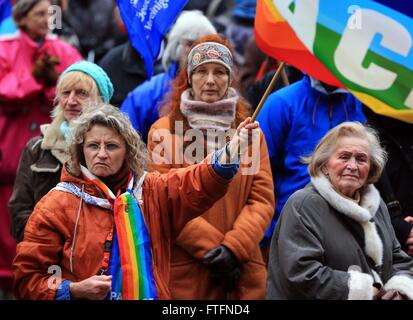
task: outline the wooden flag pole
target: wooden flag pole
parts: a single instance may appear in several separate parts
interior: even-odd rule
[[[281,73],[284,68],[285,64],[285,62],[281,62],[270,83],[267,88],[258,105],[252,116],[252,120],[250,121],[254,122],[260,111],[262,107],[268,96],[272,90]]]

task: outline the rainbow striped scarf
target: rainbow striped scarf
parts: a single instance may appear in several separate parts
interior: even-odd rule
[[[150,238],[144,219],[139,206],[132,194],[134,183],[134,173],[131,171],[128,181],[128,186],[126,192],[116,197],[113,193],[104,183],[91,173],[85,167],[81,168],[84,179],[96,185],[106,196],[109,201],[113,203],[113,207],[115,226],[115,233],[113,239],[108,273],[112,275],[112,291],[109,299],[135,300],[146,299],[157,299],[157,292],[153,272],[153,263]]]

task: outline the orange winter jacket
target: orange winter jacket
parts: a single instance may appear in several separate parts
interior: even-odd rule
[[[259,243],[272,219],[275,205],[272,176],[267,149],[264,137],[260,132],[259,139],[259,147],[252,152],[258,153],[258,170],[252,174],[243,174],[243,163],[232,181],[225,196],[215,203],[212,207],[205,210],[202,215],[188,222],[176,238],[172,248],[170,291],[173,299],[263,299],[265,294],[266,278],[267,273],[265,264],[259,247]],[[159,137],[171,131],[171,122],[169,118],[165,117],[160,119],[152,125],[148,138],[148,149],[151,161],[149,170],[155,170],[164,173],[174,168],[188,167],[189,163],[181,163],[177,157],[181,156],[185,148],[182,142],[182,137],[175,134],[170,138],[158,141]],[[203,256],[209,251],[219,245],[224,245],[232,251],[241,265],[241,273],[237,288],[234,292],[228,293],[223,290],[222,286],[216,285],[211,281],[209,270],[202,263]],[[169,163],[163,164],[157,156],[158,150]]]
[[[57,290],[51,285],[53,279],[51,270],[56,270],[56,265],[61,271],[62,280],[80,281],[97,274],[101,267],[105,240],[109,232],[113,230],[113,213],[109,210],[82,203],[76,235],[74,232],[80,199],[71,193],[53,189],[38,202],[26,226],[23,240],[17,247],[17,254],[13,263],[14,281],[14,292],[18,299],[54,299]],[[142,186],[142,211],[151,240],[155,281],[160,299],[170,299],[170,294],[168,287],[170,268],[170,248],[172,240],[182,229],[187,222],[206,210],[226,192],[229,181],[218,176],[207,159],[200,164],[187,169],[171,171],[167,174],[147,173]],[[81,188],[84,184],[85,192],[96,197],[102,197],[102,193],[92,184],[72,175],[64,168],[62,172],[61,181],[74,183]],[[73,244],[72,271],[70,270],[71,248]]]

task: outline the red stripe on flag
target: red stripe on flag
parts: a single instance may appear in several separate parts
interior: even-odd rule
[[[264,53],[288,64],[292,65],[310,75],[326,83],[344,88],[344,86],[303,44],[296,35],[294,31],[289,25],[287,21],[278,21],[271,12],[264,0],[258,0],[257,2],[255,23],[254,28],[255,40],[258,46]]]
[[[129,247],[125,218],[124,214],[123,216],[124,205],[122,202],[122,208],[114,208],[117,231],[117,233],[119,244],[119,250],[122,267],[122,288],[123,300],[128,300],[133,299],[133,285],[131,288],[129,284],[133,284],[133,277],[132,272],[133,272],[130,268],[131,265],[130,260],[131,260],[129,252],[130,248]],[[120,206],[117,202],[115,206]]]

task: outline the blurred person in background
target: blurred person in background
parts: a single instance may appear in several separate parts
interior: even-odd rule
[[[80,51],[83,57],[89,61],[94,62],[98,62],[105,54],[109,50],[115,46],[126,40],[127,36],[121,29],[117,21],[116,12],[116,0],[69,0],[65,12],[65,17],[68,23],[78,37],[80,46]]]
[[[4,290],[10,290],[12,278],[11,263],[15,253],[15,243],[9,232],[10,223],[7,203],[12,192],[16,171],[21,153],[29,139],[40,134],[40,124],[50,123],[50,113],[52,109],[56,83],[60,73],[73,63],[82,59],[80,55],[75,48],[53,35],[49,35],[48,20],[49,16],[48,9],[51,4],[50,0],[19,0],[13,7],[12,16],[19,30],[15,33],[3,36],[0,40],[0,151],[1,155],[0,170],[0,253],[0,288]]]
[[[23,241],[24,227],[35,206],[40,199],[59,182],[63,164],[68,160],[67,147],[67,141],[70,137],[70,123],[79,116],[85,106],[94,105],[98,102],[108,102],[113,94],[113,87],[111,82],[104,71],[94,63],[83,61],[74,64],[67,68],[60,77],[56,89],[56,105],[52,111],[53,121],[49,124],[41,125],[41,135],[33,138],[28,142],[21,157],[14,184],[13,193],[9,202],[12,225],[12,233],[17,243]]]
[[[388,154],[388,161],[378,182],[375,184],[387,206],[395,232],[397,238],[403,250],[413,257],[413,188],[410,187],[413,179],[413,124],[376,113],[370,108],[363,104],[363,110],[366,116],[368,124],[374,127],[378,132],[382,143]]]
[[[163,66],[166,71],[160,74],[154,76],[140,85],[130,93],[121,106],[121,111],[127,113],[134,127],[141,135],[144,142],[147,142],[147,137],[150,127],[159,117],[159,109],[162,103],[166,105],[167,101],[162,101],[171,89],[171,82],[177,76],[180,66],[185,62],[191,46],[194,40],[206,34],[215,34],[216,31],[211,22],[203,15],[201,11],[195,10],[193,11],[183,11],[178,18],[168,34],[167,39],[167,44],[162,59]]]

